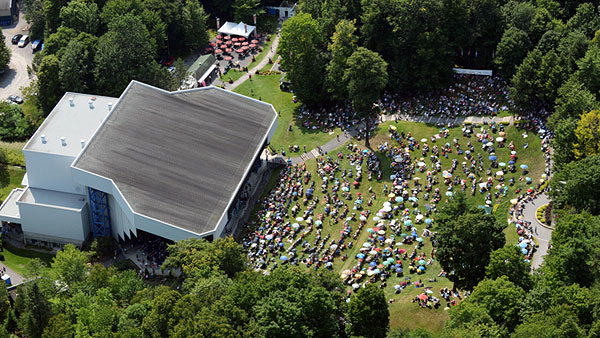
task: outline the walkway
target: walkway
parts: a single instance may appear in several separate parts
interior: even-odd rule
[[[11,280],[11,285],[16,285],[20,284],[25,280],[21,275],[17,273],[13,270],[9,268],[5,265],[1,263],[0,264],[0,268],[5,268],[6,270],[5,274],[9,275]],[[0,273],[0,276],[4,274],[5,273]],[[3,253],[1,252],[0,252],[1,255]]]
[[[546,255],[551,238],[553,229],[542,225],[537,221],[536,212],[539,207],[550,202],[550,200],[546,194],[541,194],[532,201],[525,204],[523,211],[523,219],[530,222],[535,230],[534,232],[539,245],[539,246],[533,256],[532,261],[532,269],[537,269],[543,262],[543,257]]]
[[[279,34],[277,34],[271,45],[271,48],[263,58],[257,65],[252,68],[245,74],[233,83],[231,84],[225,82],[225,89],[229,90],[233,90],[244,82],[249,79],[249,74],[254,74],[261,69],[267,65],[269,61],[276,53],[279,41]]]

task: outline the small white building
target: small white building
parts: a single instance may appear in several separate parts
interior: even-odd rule
[[[214,87],[168,92],[133,80],[119,98],[66,93],[23,149],[27,168],[22,188],[13,190],[0,207],[0,221],[20,226],[27,244],[56,247],[69,243],[81,245],[91,234],[126,239],[137,235],[138,229],[171,240],[199,237],[215,238],[220,236],[229,220],[242,187],[252,170],[261,164],[259,155],[271,138],[277,126],[277,113],[270,104]]]
[[[278,17],[283,20],[294,16],[297,8],[297,3],[284,0],[279,6],[266,6],[267,14],[274,15]]]

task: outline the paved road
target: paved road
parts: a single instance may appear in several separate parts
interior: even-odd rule
[[[538,242],[539,246],[533,256],[532,263],[532,269],[536,269],[543,263],[543,258],[547,252],[552,233],[552,229],[539,224],[536,218],[536,212],[539,207],[545,204],[549,203],[550,199],[544,194],[540,194],[534,201],[526,203],[523,212],[523,216],[524,220],[531,222],[535,230],[537,230],[535,236]]]
[[[11,280],[11,284],[14,285],[21,284],[24,280],[24,278],[23,277],[4,265],[5,264],[0,263],[0,268],[6,268],[6,274],[8,274],[10,276]],[[0,273],[1,276],[4,273]]]
[[[10,95],[21,95],[20,88],[28,86],[30,82],[27,72],[27,66],[31,65],[34,55],[31,48],[31,44],[29,44],[23,48],[20,48],[16,45],[12,45],[11,40],[14,35],[18,33],[23,34],[28,34],[28,27],[29,27],[21,12],[19,22],[15,25],[3,27],[2,31],[5,36],[5,42],[11,51],[12,52],[11,61],[8,67],[3,74],[0,74],[0,100],[4,100]]]

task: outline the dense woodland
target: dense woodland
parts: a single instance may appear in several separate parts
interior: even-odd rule
[[[351,99],[357,113],[371,113],[370,104],[383,90],[408,92],[429,91],[448,85],[454,65],[493,69],[511,83],[513,100],[524,112],[552,112],[547,124],[554,135],[554,176],[550,184],[556,228],[544,265],[531,275],[517,248],[505,247],[499,223],[468,207],[460,195],[437,213],[442,243],[437,257],[444,268],[454,271],[454,284],[473,293],[450,311],[443,337],[537,337],[600,337],[600,190],[600,42],[600,10],[598,2],[540,0],[536,1],[453,0],[300,0],[300,13],[283,24],[279,51],[296,95],[302,102],[312,105]],[[183,272],[179,289],[143,283],[135,271],[121,271],[96,265],[86,274],[87,255],[69,246],[55,258],[51,276],[37,264],[31,264],[29,277],[40,277],[19,290],[16,303],[10,306],[4,287],[0,285],[0,338],[12,334],[25,337],[381,337],[429,337],[426,331],[387,330],[387,304],[380,288],[366,287],[346,303],[346,292],[336,274],[323,270],[307,272],[294,267],[279,267],[268,275],[248,270],[241,247],[230,238],[209,243],[190,239],[171,246],[165,268],[180,267]],[[132,78],[167,88],[173,88],[173,77],[154,60],[163,53],[200,47],[207,41],[206,29],[216,16],[241,18],[262,5],[259,1],[199,2],[193,0],[165,2],[125,0],[91,1],[27,0],[25,9],[35,37],[46,36],[46,46],[31,69],[37,79],[26,95],[33,104],[24,108],[28,121],[39,121],[67,89],[116,96]],[[477,252],[456,263],[453,249],[473,241],[471,228],[475,227],[487,237],[477,243]],[[466,263],[486,269],[461,269]]]

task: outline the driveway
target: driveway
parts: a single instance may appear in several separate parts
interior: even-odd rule
[[[5,39],[6,44],[12,52],[11,61],[3,74],[0,74],[0,100],[4,100],[10,95],[17,95],[21,96],[20,88],[28,86],[30,82],[27,72],[27,66],[31,65],[34,55],[31,48],[31,43],[21,49],[16,45],[12,45],[11,40],[15,34],[28,34],[28,30],[29,26],[20,12],[19,22],[10,26],[4,26],[2,29]]]

